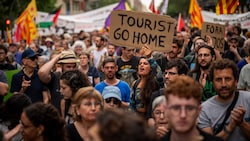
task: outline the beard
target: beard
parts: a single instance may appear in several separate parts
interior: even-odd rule
[[[202,70],[206,70],[209,69],[210,65],[208,64],[204,66],[200,66],[200,67]]]
[[[115,78],[115,74],[107,74],[106,77],[106,79],[114,79]]]
[[[231,98],[234,93],[236,89],[235,88],[233,89],[226,88],[222,88],[218,90],[217,89],[217,93],[220,98],[226,100],[230,98]],[[226,95],[221,93],[221,91],[224,91],[222,90],[227,90],[228,91],[228,95],[227,93]]]

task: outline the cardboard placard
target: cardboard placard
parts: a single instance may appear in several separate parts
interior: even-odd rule
[[[118,45],[126,47],[137,48],[141,48],[144,44],[148,44],[148,45],[152,50],[159,51],[165,51],[169,50],[172,45],[173,38],[176,24],[176,20],[172,18],[169,16],[159,15],[150,13],[136,12],[117,10],[118,11],[114,11],[111,13],[110,36],[110,42],[116,45]]]
[[[220,24],[209,23],[207,22],[203,22],[202,26],[201,37],[205,39],[205,36],[208,35],[212,38],[213,43],[214,47],[220,51],[220,52],[224,52],[224,42],[225,30],[225,26]]]

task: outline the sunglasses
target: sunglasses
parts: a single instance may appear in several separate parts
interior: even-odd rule
[[[113,101],[113,104],[118,105],[122,102],[120,100],[116,98],[111,97],[106,99],[105,100],[106,103],[111,103],[109,102]]]

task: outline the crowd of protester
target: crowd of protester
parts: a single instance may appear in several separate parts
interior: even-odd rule
[[[0,140],[7,141],[19,141],[23,140],[32,141],[36,140],[43,141],[128,141],[172,141],[195,140],[213,141],[226,140],[231,141],[235,140],[244,141],[250,140],[250,77],[249,73],[250,63],[250,42],[249,31],[242,30],[239,25],[228,25],[226,29],[224,50],[217,50],[210,36],[201,37],[201,30],[195,27],[175,33],[172,45],[168,51],[162,52],[151,50],[150,45],[134,48],[126,46],[117,46],[109,42],[109,34],[96,31],[89,33],[82,31],[77,34],[66,33],[60,36],[54,35],[38,38],[28,45],[25,40],[13,43],[7,43],[1,39],[0,48]],[[12,75],[13,70],[17,71]]]

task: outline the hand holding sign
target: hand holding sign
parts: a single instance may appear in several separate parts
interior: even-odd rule
[[[210,47],[212,43],[214,45],[212,45],[216,50],[217,48],[220,52],[224,52],[224,39],[225,31],[225,27],[224,25],[209,23],[205,22],[202,24],[202,28],[201,37],[207,40],[208,40]]]
[[[150,56],[152,53],[152,51],[146,43],[143,47],[142,45],[141,51],[142,49],[142,52],[145,56],[150,57]]]
[[[129,47],[137,48],[146,44],[148,44],[151,49],[152,50],[165,51],[170,49],[172,44],[173,37],[176,24],[176,20],[168,16],[158,15],[150,13],[135,12],[116,10],[118,11],[114,11],[111,13],[110,36],[110,42],[114,44]]]

